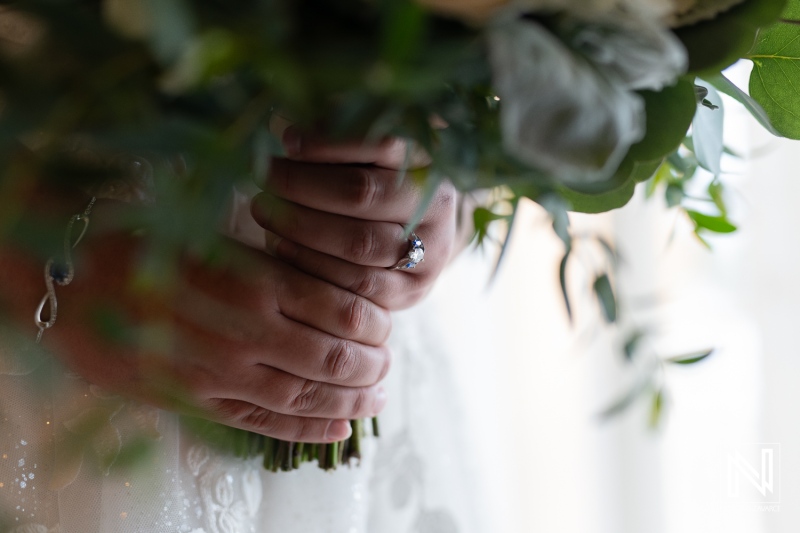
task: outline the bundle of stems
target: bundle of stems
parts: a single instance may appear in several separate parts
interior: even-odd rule
[[[232,451],[236,456],[246,459],[263,456],[263,468],[272,472],[297,470],[303,463],[317,462],[319,468],[326,470],[334,470],[341,465],[349,465],[353,459],[360,460],[362,451],[362,440],[368,436],[379,437],[379,428],[377,416],[370,419],[361,419],[351,420],[352,434],[348,439],[327,444],[307,443],[286,441],[197,419],[188,419],[195,430],[205,441],[224,451]]]

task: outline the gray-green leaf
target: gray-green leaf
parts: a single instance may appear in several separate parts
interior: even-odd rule
[[[607,274],[602,274],[597,277],[593,285],[593,288],[601,305],[604,317],[609,323],[615,322],[617,317],[617,304],[613,289],[611,285],[610,280]]]
[[[721,158],[724,150],[723,137],[723,128],[724,116],[721,99],[716,90],[708,87],[709,91],[707,98],[719,109],[711,109],[705,106],[698,106],[693,123],[693,140],[696,157],[701,166],[716,176],[721,175]]]

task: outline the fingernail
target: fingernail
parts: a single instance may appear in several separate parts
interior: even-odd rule
[[[377,391],[376,394],[373,411],[375,415],[379,414],[385,406],[387,401],[387,395],[386,391],[384,387],[380,387]]]
[[[326,431],[325,439],[329,441],[340,441],[349,438],[352,434],[352,428],[350,422],[346,420],[335,420],[330,423]]]
[[[287,156],[291,157],[299,155],[301,151],[302,138],[300,133],[295,127],[289,127],[284,132],[282,136],[282,145]]]

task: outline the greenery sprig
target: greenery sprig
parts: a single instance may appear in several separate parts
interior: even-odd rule
[[[574,246],[567,212],[600,213],[626,205],[641,182],[651,195],[663,189],[668,205],[684,209],[700,239],[704,232],[726,233],[737,229],[727,218],[721,174],[723,112],[715,90],[737,99],[773,134],[800,139],[800,69],[783,67],[800,61],[800,0],[748,0],[689,25],[672,27],[633,9],[619,9],[596,18],[566,9],[559,11],[522,10],[513,3],[483,19],[465,18],[412,1],[248,0],[232,4],[216,0],[19,0],[0,3],[22,15],[34,38],[23,44],[0,42],[0,238],[24,245],[45,259],[60,240],[61,225],[33,221],[14,205],[31,186],[92,188],[110,179],[127,178],[124,167],[97,163],[121,154],[145,158],[152,167],[159,202],[125,222],[149,237],[136,282],[141,286],[170,285],[179,256],[188,252],[210,261],[221,251],[217,228],[232,183],[264,180],[269,159],[282,154],[280,142],[266,127],[274,109],[291,116],[299,127],[317,130],[334,139],[403,136],[432,153],[431,167],[409,175],[430,191],[447,178],[463,191],[503,186],[502,203],[474,211],[477,240],[488,238],[490,223],[512,223],[522,197],[543,205],[566,249],[559,271],[568,309],[565,271]],[[354,420],[352,439],[334,445],[294,445],[232,429],[225,439],[242,457],[262,453],[267,469],[289,469],[308,459],[327,469],[358,456],[364,423]],[[591,285],[607,321],[619,320],[611,272],[598,272]],[[700,167],[714,176],[706,190],[711,212],[687,208],[689,184]],[[742,57],[754,62],[748,95],[725,78],[721,71]],[[664,394],[659,388],[652,402],[660,412]]]

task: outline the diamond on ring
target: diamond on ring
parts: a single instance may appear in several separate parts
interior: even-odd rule
[[[410,245],[409,251],[406,254],[400,261],[392,267],[389,268],[392,270],[400,270],[413,269],[424,260],[425,249],[422,241],[416,234],[412,233],[409,239]]]

